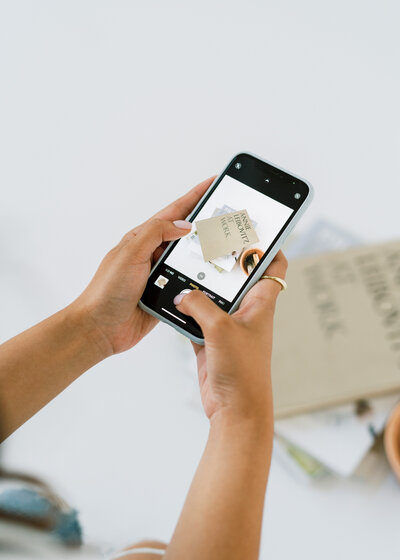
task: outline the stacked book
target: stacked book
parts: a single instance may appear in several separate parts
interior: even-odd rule
[[[355,473],[383,430],[389,413],[400,397],[400,241],[364,247],[356,237],[326,222],[318,222],[304,235],[294,240],[285,250],[290,262],[287,279],[289,288],[280,298],[277,308],[272,369],[276,424],[276,453],[311,479],[329,471],[345,477]]]

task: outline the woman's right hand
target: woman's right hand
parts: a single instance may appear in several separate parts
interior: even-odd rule
[[[272,396],[270,370],[272,343],[273,319],[277,297],[281,289],[280,285],[275,281],[263,278],[247,293],[238,310],[231,316],[222,310],[203,293],[196,290],[184,295],[180,294],[173,300],[179,311],[193,317],[201,326],[205,339],[205,346],[193,344],[197,358],[201,397],[205,412],[210,421],[222,414],[232,415],[237,418],[272,417]],[[268,268],[265,274],[285,278],[288,261],[280,250]]]

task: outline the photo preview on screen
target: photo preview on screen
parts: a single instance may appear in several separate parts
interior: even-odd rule
[[[271,244],[293,212],[293,209],[263,194],[232,177],[226,175],[196,217],[190,233],[179,241],[174,249],[166,259],[164,264],[173,268],[231,302]]]

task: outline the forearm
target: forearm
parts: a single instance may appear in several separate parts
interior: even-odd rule
[[[208,443],[192,484],[173,538],[167,550],[166,560],[205,560],[243,560],[256,560],[258,556],[264,499],[272,450],[273,426],[272,410],[261,417],[239,421],[221,415],[212,422]]]
[[[107,356],[107,346],[101,342],[98,331],[70,306],[11,339],[0,346],[0,398],[1,416],[0,421],[1,439],[4,439],[64,389],[84,372]]]

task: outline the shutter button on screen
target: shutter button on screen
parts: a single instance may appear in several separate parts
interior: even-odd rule
[[[181,291],[180,294],[187,294],[191,292],[193,290],[189,289],[185,289]]]

